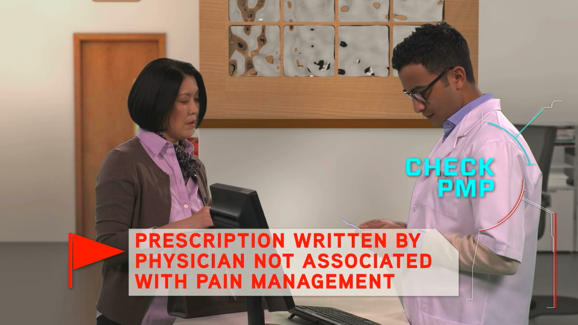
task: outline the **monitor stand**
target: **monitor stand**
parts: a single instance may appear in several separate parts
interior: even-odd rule
[[[247,305],[248,325],[277,325],[270,323],[265,323],[264,310],[262,303],[262,296],[248,296],[247,299]]]

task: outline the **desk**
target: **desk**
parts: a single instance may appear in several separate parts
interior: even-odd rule
[[[398,297],[294,297],[295,305],[303,305],[327,307],[333,307],[374,321],[381,324],[394,325],[405,325],[409,324],[400,301]],[[205,317],[191,319],[179,319],[173,324],[184,325],[212,325],[216,324],[237,325],[247,325],[247,312]],[[265,310],[265,320],[267,324],[288,325],[304,325],[313,323],[296,316],[292,320],[288,320],[289,312],[280,312],[270,313]]]

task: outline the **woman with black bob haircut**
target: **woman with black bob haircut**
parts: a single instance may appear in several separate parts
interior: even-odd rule
[[[177,318],[168,314],[168,297],[129,296],[128,257],[129,229],[136,228],[197,229],[213,227],[209,211],[211,203],[204,166],[200,160],[192,155],[194,147],[187,140],[201,123],[206,112],[207,98],[202,76],[190,63],[164,58],[151,61],[142,71],[132,86],[128,100],[128,107],[131,118],[140,127],[136,136],[109,152],[102,164],[97,177],[96,194],[96,223],[97,241],[126,252],[104,260],[102,272],[102,285],[97,305],[97,325],[108,324],[136,325],[145,324],[165,325],[173,323]],[[189,299],[189,297],[172,297],[179,299]]]

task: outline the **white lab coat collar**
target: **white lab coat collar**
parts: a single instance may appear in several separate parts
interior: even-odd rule
[[[440,139],[432,151],[429,157],[432,158],[438,158],[442,159],[448,156],[455,148],[459,139],[467,136],[469,132],[482,122],[485,115],[489,112],[501,110],[500,105],[500,99],[491,99],[486,101],[468,113],[456,127],[452,133],[443,142],[443,135]]]

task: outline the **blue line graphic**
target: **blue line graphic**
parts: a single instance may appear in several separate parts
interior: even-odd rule
[[[517,138],[532,122],[542,113],[545,108],[543,108],[539,111],[540,112],[533,117],[535,118],[531,118],[533,119],[528,123],[527,124],[515,137]]]
[[[502,127],[498,125],[491,122],[488,122],[488,124],[495,126],[503,130],[504,131],[514,139],[519,145],[523,151],[526,156],[528,163],[528,165],[537,165],[535,164],[531,164],[529,157],[526,151],[522,145],[517,138],[508,131]]]
[[[543,107],[532,119],[515,137],[516,139],[534,120],[545,110],[543,109],[549,108],[553,108],[553,104],[556,102],[563,102],[560,100],[554,100],[551,104],[551,106],[549,107]]]

